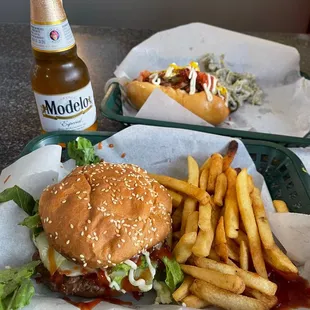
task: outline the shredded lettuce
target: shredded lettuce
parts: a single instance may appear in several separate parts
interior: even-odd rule
[[[116,282],[119,286],[121,289],[121,284],[123,279],[127,276],[128,276],[129,272],[131,268],[131,267],[126,264],[122,263],[123,264],[119,264],[114,267],[113,268],[111,274],[109,275],[111,279],[112,282]]]
[[[177,286],[184,280],[184,275],[178,263],[175,259],[170,259],[167,257],[163,257],[162,260],[165,265],[166,269],[166,277],[165,282],[166,284],[172,292],[176,290]]]
[[[0,309],[10,309],[15,310],[20,309],[29,304],[31,299],[34,294],[34,288],[32,283],[29,278],[34,274],[36,266],[39,265],[40,261],[33,261],[29,263],[20,267],[0,271]]]
[[[160,304],[169,304],[173,302],[172,295],[170,289],[165,282],[155,280],[153,286],[156,292],[157,296],[155,300],[155,303]]]
[[[95,154],[94,148],[91,142],[87,139],[82,137],[78,137],[76,140],[72,141],[67,144],[67,148],[69,157],[75,160],[77,165],[81,166],[94,163],[98,163],[100,162],[100,158]]]

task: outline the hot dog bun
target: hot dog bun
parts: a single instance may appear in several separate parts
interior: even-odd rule
[[[184,107],[209,123],[213,125],[218,125],[226,119],[230,112],[223,99],[213,94],[213,100],[209,102],[206,95],[203,91],[190,95],[186,91],[170,87],[154,85],[154,84],[147,82],[133,81],[126,84],[127,95],[132,104],[136,106],[139,110],[141,108],[154,89],[158,88],[162,91],[167,95],[176,101]]]

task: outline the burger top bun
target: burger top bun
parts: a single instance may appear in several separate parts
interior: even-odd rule
[[[60,183],[45,189],[40,199],[39,206],[39,213],[42,223],[50,244],[53,248],[67,258],[86,267],[95,268],[106,268],[122,262],[164,240],[167,236],[171,229],[171,218],[172,202],[167,190],[156,181],[148,176],[146,171],[137,166],[129,164],[114,164],[102,162],[101,163],[77,168]]]

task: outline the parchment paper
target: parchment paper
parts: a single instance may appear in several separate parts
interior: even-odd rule
[[[238,72],[248,72],[256,75],[258,82],[266,95],[262,106],[252,106],[246,103],[224,123],[220,127],[250,130],[254,131],[302,137],[308,133],[310,129],[310,81],[300,77],[299,70],[299,63],[300,57],[298,51],[294,48],[269,41],[249,36],[200,23],[193,23],[157,33],[132,49],[114,72],[115,76],[123,80],[136,78],[142,70],[155,70],[164,69],[174,62],[180,65],[187,65],[190,61],[199,59],[207,53],[225,54],[225,60],[231,70]],[[166,115],[168,107],[158,105],[157,109],[161,109],[156,113]],[[148,119],[154,112],[153,108],[148,106],[149,112]],[[182,115],[178,113],[175,120],[178,121]],[[129,111],[131,116],[135,115],[135,111]],[[124,114],[128,114],[127,109]]]
[[[102,149],[95,148],[97,154],[105,160],[116,163],[133,163],[141,166],[150,172],[170,175],[179,178],[185,178],[187,173],[187,155],[191,155],[201,164],[214,152],[224,153],[231,138],[185,130],[136,125],[128,128],[116,134],[110,138],[102,142]],[[24,212],[19,209],[13,202],[0,205],[0,268],[7,265],[17,266],[30,260],[34,249],[28,230],[16,225],[26,216]],[[60,163],[60,154],[58,146],[43,147],[43,148],[28,155],[4,170],[2,174],[8,171],[14,176],[22,161],[24,167],[29,167],[35,163],[36,175],[46,170],[46,162],[50,163],[48,170],[55,177],[62,176],[75,166],[73,159],[63,164],[64,168],[59,169]],[[273,212],[272,201],[263,178],[256,170],[253,162],[242,142],[238,140],[239,146],[237,155],[232,165],[234,167],[245,167],[253,177],[256,185],[261,189],[264,203],[268,212]],[[35,284],[36,288],[36,293],[30,305],[24,309],[30,310],[77,309],[59,298],[59,295],[51,292],[44,286]],[[146,295],[138,304],[140,309],[159,309],[168,310],[187,309],[179,306],[153,305],[155,295],[151,293]],[[102,302],[95,309],[102,310],[123,309],[123,307],[117,306]],[[42,185],[35,183],[32,188],[37,187],[41,189]],[[26,169],[22,172],[29,175],[30,171]],[[114,144],[113,148],[109,148],[108,144]],[[17,177],[12,184],[19,181]],[[124,152],[126,157],[121,157]]]

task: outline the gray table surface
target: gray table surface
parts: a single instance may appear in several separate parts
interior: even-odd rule
[[[0,146],[0,171],[6,166],[14,161],[27,143],[33,138],[40,134],[40,123],[30,83],[30,70],[33,59],[31,50],[29,25],[23,24],[0,24],[0,121],[1,125]],[[102,27],[82,26],[72,26],[76,40],[80,57],[86,62],[90,73],[96,101],[98,106],[104,95],[104,86],[106,81],[113,76],[113,72],[132,47],[150,36],[153,32],[148,30],[114,29]],[[296,47],[301,54],[301,70],[310,74],[310,36],[299,34],[255,33],[253,35],[289,45]],[[99,130],[117,131],[123,128],[122,124],[107,119],[101,116],[98,110],[99,120]]]

